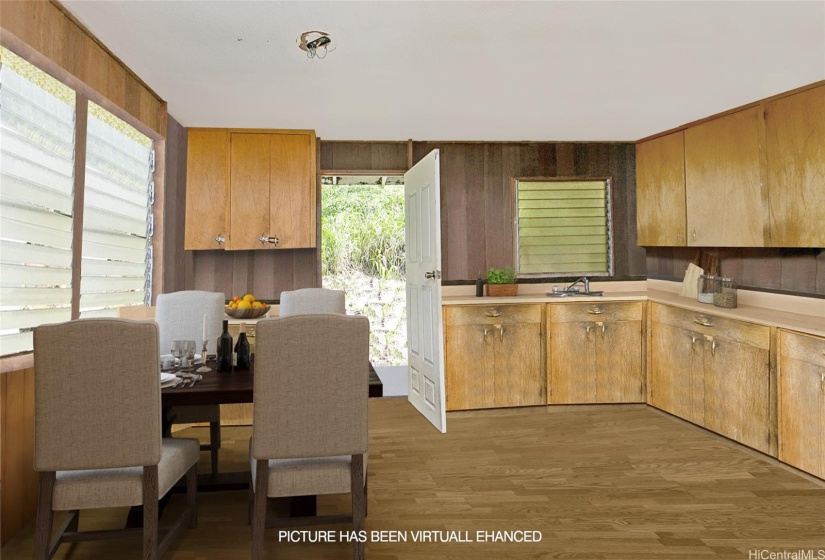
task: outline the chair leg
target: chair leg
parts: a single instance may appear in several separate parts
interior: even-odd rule
[[[187,508],[191,510],[189,528],[197,528],[197,461],[187,472],[186,477],[187,499]]]
[[[268,477],[269,473],[268,460],[257,460],[256,465],[256,474],[253,505],[252,536],[252,560],[264,560],[265,553],[264,546],[264,534],[266,522],[266,507],[268,488]]]
[[[69,515],[74,515],[72,520],[66,528],[66,532],[78,532],[79,528],[79,518],[80,510],[69,511]]]
[[[158,546],[159,546],[158,538],[159,512],[158,506],[159,502],[158,489],[158,469],[157,465],[143,467],[143,490],[142,494],[143,502],[143,560],[159,560]]]
[[[41,472],[39,476],[39,491],[35,538],[33,556],[33,560],[49,560],[51,551],[51,536],[53,521],[52,498],[56,474],[53,470],[49,472]]]
[[[254,486],[251,471],[249,476],[248,505],[248,525],[252,525],[253,514],[254,492]]]
[[[363,467],[363,455],[353,455],[351,462],[351,483],[352,505],[353,529],[356,532],[364,530],[365,523],[364,523],[366,503],[365,481]],[[353,556],[354,560],[364,560],[365,556],[365,544],[356,539],[353,543]]]
[[[368,479],[369,481],[368,474],[368,468],[364,474],[364,516],[367,517],[368,513]]]
[[[220,447],[221,437],[220,422],[210,422],[210,446],[211,462],[212,474],[218,474],[218,451]]]

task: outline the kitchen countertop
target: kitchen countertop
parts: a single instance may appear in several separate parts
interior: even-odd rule
[[[442,305],[501,305],[508,304],[596,302],[605,301],[648,301],[670,305],[702,313],[761,324],[819,336],[825,337],[825,300],[821,299],[800,297],[739,290],[739,304],[737,308],[729,309],[716,307],[712,305],[700,303],[694,299],[680,296],[678,292],[682,283],[647,280],[647,289],[611,290],[608,282],[590,289],[599,290],[604,289],[604,296],[555,298],[547,296],[543,293],[531,293],[508,297],[477,297],[467,294],[456,294],[442,296]],[[637,285],[627,286],[636,289]]]

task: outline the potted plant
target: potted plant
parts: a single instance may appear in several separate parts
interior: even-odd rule
[[[503,269],[490,268],[487,275],[487,284],[486,288],[487,296],[495,297],[510,296],[517,296],[518,286],[516,282],[516,273],[513,267],[507,267]]]

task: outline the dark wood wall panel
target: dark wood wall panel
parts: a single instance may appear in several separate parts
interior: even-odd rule
[[[708,248],[702,250],[720,257],[720,274],[733,278],[741,286],[750,288],[785,291],[801,295],[825,295],[825,251],[805,249],[749,248]],[[682,281],[688,263],[695,261],[698,250],[693,248],[650,247],[647,251],[647,268],[649,277],[678,281]]]
[[[407,142],[362,142],[322,141],[320,145],[321,161],[320,170],[407,170]]]
[[[413,157],[415,163],[435,148],[441,151],[442,257],[443,279],[448,280],[468,280],[476,278],[490,267],[513,266],[515,257],[513,230],[513,180],[517,177],[554,177],[577,176],[612,177],[612,199],[614,246],[614,268],[616,276],[641,276],[645,274],[645,250],[636,246],[635,207],[635,148],[633,144],[613,143],[480,143],[414,142]]]
[[[163,290],[167,293],[186,289],[187,268],[191,275],[192,254],[183,248],[184,232],[187,143],[187,131],[170,115],[168,121],[166,148],[164,199],[163,280]]]

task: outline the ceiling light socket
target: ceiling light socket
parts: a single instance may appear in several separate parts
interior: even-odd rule
[[[321,59],[325,58],[328,53],[335,49],[335,47],[330,47],[332,40],[328,33],[320,31],[308,31],[301,34],[297,39],[299,49],[307,53],[308,58],[317,58]]]

